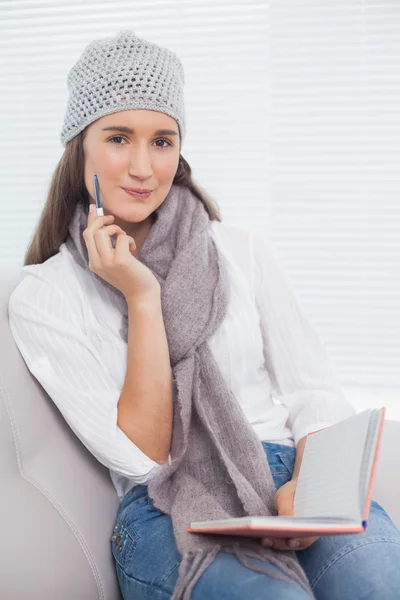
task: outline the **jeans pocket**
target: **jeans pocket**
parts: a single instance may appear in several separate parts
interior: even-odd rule
[[[287,473],[273,473],[272,471],[272,475],[276,490],[280,489],[279,488],[290,480],[290,478]]]
[[[123,570],[128,563],[129,563],[136,548],[137,542],[138,540],[134,529],[130,524],[129,531],[123,519],[117,519],[111,538],[111,550],[114,559]]]
[[[129,580],[131,586],[138,584],[156,586],[161,590],[171,587],[171,593],[176,579],[181,557],[176,545],[171,516],[156,508],[153,501],[139,490],[136,494],[132,494],[129,500],[118,514],[116,520],[115,530],[112,537],[112,552],[117,565],[117,571],[125,586]],[[136,593],[132,592],[125,597],[136,597]],[[138,592],[138,597],[142,597]]]
[[[147,486],[137,486],[133,491],[128,493],[121,504],[117,514],[115,529],[111,538],[112,546],[112,553],[115,560],[126,575],[131,576],[137,569],[137,551],[140,547],[142,552],[143,543],[148,535],[149,525],[153,522],[155,518],[162,514],[159,510],[155,508],[154,503],[148,495],[148,491]]]
[[[274,468],[271,470],[276,488],[277,489],[286,483],[291,480],[294,468],[295,460],[295,452],[291,452],[289,456],[287,452],[279,452],[281,451],[275,453]]]
[[[294,466],[296,452],[295,449],[290,448],[284,451],[278,450],[278,451],[269,444],[266,449],[271,473],[276,489],[278,489],[291,479]]]
[[[293,472],[295,463],[296,455],[295,451],[290,453],[290,455],[286,452],[277,452],[276,455],[281,462],[284,468],[285,473],[289,475],[289,479],[293,478],[292,477]]]

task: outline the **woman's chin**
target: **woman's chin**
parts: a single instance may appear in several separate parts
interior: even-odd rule
[[[109,212],[114,215],[114,223],[124,228],[123,225],[125,223],[137,224],[142,223],[150,219],[153,223],[154,218],[152,212],[148,210],[141,210],[136,207],[128,207],[122,211],[120,206],[119,209],[114,211],[111,208]]]
[[[142,220],[146,218],[151,212],[150,206],[145,206],[138,203],[128,201],[128,202],[119,203],[109,208],[109,212],[122,219],[137,219]]]

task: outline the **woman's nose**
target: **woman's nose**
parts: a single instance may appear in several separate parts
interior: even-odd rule
[[[137,177],[142,180],[148,179],[152,174],[152,163],[150,155],[142,149],[143,150],[137,150],[132,152],[130,164],[130,173],[133,177]]]

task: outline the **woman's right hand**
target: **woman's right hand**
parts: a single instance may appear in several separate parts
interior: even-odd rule
[[[94,209],[88,213],[88,227],[82,232],[88,250],[90,270],[95,273],[122,292],[127,300],[136,300],[145,299],[160,292],[160,284],[150,269],[134,257],[131,252],[136,249],[135,240],[118,226],[113,224],[114,215],[97,216],[94,204]],[[115,248],[112,247],[111,240],[112,235],[117,235]]]

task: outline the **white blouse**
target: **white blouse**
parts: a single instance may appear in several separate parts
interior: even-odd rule
[[[209,231],[228,262],[230,285],[230,302],[226,319],[210,340],[210,346],[223,375],[260,440],[295,446],[304,435],[353,415],[356,411],[343,395],[331,360],[324,345],[307,318],[269,241],[261,233],[212,220]],[[135,485],[148,483],[162,466],[152,460],[124,434],[117,424],[117,405],[124,384],[127,365],[127,344],[120,336],[122,298],[112,304],[109,290],[105,288],[100,295],[90,274],[75,263],[66,246],[62,244],[58,253],[42,264],[22,267],[20,281],[10,296],[8,308],[11,333],[29,369],[55,403],[69,425],[89,451],[110,470],[110,475],[120,500]]]

